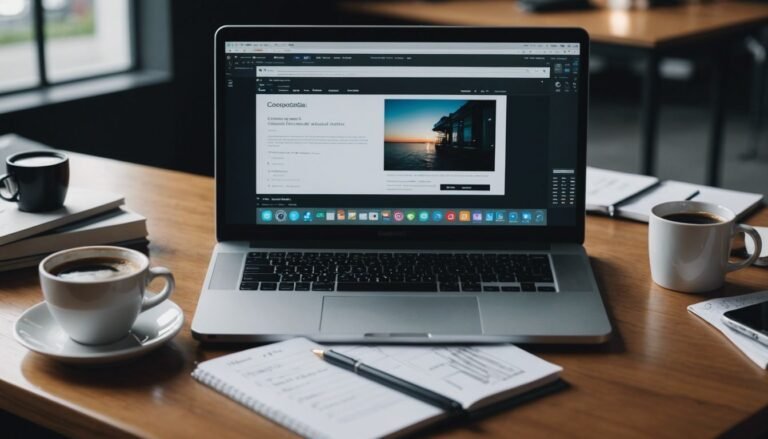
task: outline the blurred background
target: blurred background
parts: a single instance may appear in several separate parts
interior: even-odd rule
[[[0,0],[0,134],[12,132],[59,148],[208,175],[213,173],[213,127],[212,58],[214,30],[224,24],[415,24],[431,20],[374,13],[352,6],[370,3],[379,6],[388,2],[309,0]],[[712,81],[723,81],[725,118],[719,185],[729,188],[768,193],[768,141],[764,137],[759,105],[762,101],[761,61],[766,57],[760,31],[733,37],[729,44],[725,78],[712,78],[711,62],[725,62],[711,57],[706,48],[694,54],[659,55],[658,110],[658,151],[653,172],[661,177],[704,183],[711,126]],[[590,165],[633,172],[643,171],[641,107],[646,70],[644,61],[622,53],[621,46],[603,45],[607,50],[593,51],[591,81],[588,156]],[[433,9],[450,2],[435,1],[410,3]],[[621,28],[621,15],[611,15],[609,25]],[[657,26],[651,18],[644,26],[651,35]],[[664,21],[663,26],[675,26],[675,18]],[[462,16],[448,18],[461,25]],[[488,2],[476,1],[479,11]],[[576,15],[572,25],[582,25]],[[684,15],[680,17],[681,26],[687,23]]]

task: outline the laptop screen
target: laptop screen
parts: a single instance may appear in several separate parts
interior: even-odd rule
[[[226,151],[224,166],[228,200],[224,212],[227,223],[284,226],[573,226],[579,213],[575,199],[578,144],[579,42],[482,43],[225,41],[224,98]]]

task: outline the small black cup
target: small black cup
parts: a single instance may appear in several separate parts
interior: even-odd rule
[[[55,151],[26,151],[9,156],[6,160],[7,174],[0,176],[0,197],[8,201],[18,202],[19,211],[40,212],[58,209],[63,206],[69,183],[69,162],[66,154]]]

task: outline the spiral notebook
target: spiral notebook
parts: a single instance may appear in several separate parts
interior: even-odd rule
[[[448,414],[437,408],[319,359],[310,350],[325,348],[303,337],[247,350],[201,363],[192,374],[194,378],[258,413],[306,437],[321,438],[371,438],[406,434],[449,418]],[[466,411],[473,413],[525,394],[558,380],[561,368],[512,345],[468,346],[376,346],[344,345],[331,348],[367,364],[460,402]]]

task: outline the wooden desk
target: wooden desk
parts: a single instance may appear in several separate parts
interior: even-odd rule
[[[725,86],[728,82],[728,65],[732,46],[768,23],[768,4],[737,2],[715,3],[623,11],[600,8],[578,11],[531,13],[521,11],[513,0],[461,0],[457,1],[419,1],[349,2],[342,5],[346,11],[406,23],[450,25],[556,27],[582,27],[590,33],[594,52],[644,59],[645,65],[640,123],[642,128],[640,172],[652,175],[655,169],[659,102],[659,61],[664,56],[702,57],[708,61],[711,72],[711,107],[710,136],[705,179],[709,185],[718,185],[720,181],[720,159],[722,153]],[[756,78],[754,88],[762,90],[762,78]]]
[[[569,389],[470,425],[443,433],[447,436],[464,437],[481,435],[534,437],[569,436],[598,437],[709,437],[735,427],[754,434],[768,427],[768,373],[755,366],[714,329],[686,311],[686,306],[714,295],[689,295],[667,291],[651,283],[647,257],[645,224],[589,216],[587,224],[587,244],[616,332],[611,342],[600,346],[528,346],[529,350],[564,367],[563,378],[572,385]],[[93,369],[64,366],[30,352],[12,340],[12,323],[28,307],[42,300],[35,269],[0,274],[0,408],[71,436],[216,437],[290,437],[291,433],[194,381],[189,375],[195,363],[229,351],[202,347],[190,337],[189,327],[214,241],[213,179],[73,154],[71,158],[74,185],[108,189],[125,193],[128,206],[149,217],[152,263],[170,267],[177,277],[177,292],[173,298],[186,312],[186,326],[173,342],[150,355],[127,364]],[[717,295],[744,293],[768,288],[768,269],[749,268],[730,275],[727,287]],[[761,212],[748,222],[768,226],[768,211]]]

